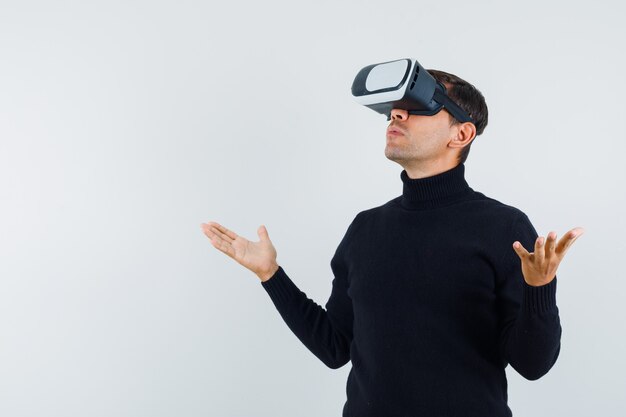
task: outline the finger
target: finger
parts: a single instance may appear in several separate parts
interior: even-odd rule
[[[219,249],[223,248],[223,245],[231,245],[233,241],[213,226],[214,222],[210,222],[206,224],[202,224],[203,231],[207,237],[209,237],[213,246]]]
[[[214,247],[234,259],[235,254],[235,250],[232,246],[231,242],[224,239],[220,236],[224,236],[226,235],[216,233],[209,231],[207,234],[211,241],[211,243]],[[207,229],[210,227],[208,225]]]
[[[223,226],[217,223],[214,223],[215,227],[221,232],[229,238],[233,240],[235,240],[238,236],[237,234]]]
[[[211,238],[214,233],[213,232],[211,229],[210,225],[209,225],[206,223],[202,223],[201,226],[201,228],[203,232],[207,237]]]
[[[545,240],[542,236],[538,236],[535,242],[534,251],[534,256],[540,265],[543,263],[545,256],[545,250],[544,246]]]
[[[209,223],[203,223],[202,225],[202,229],[205,235],[211,239],[213,239],[219,236],[216,229],[210,224],[211,222]]]
[[[555,256],[555,247],[556,245],[557,233],[553,231],[548,234],[545,253],[546,253],[546,259],[550,259]]]
[[[213,246],[227,255],[233,259],[235,255],[235,251],[231,244],[222,239],[218,237],[214,240],[212,240]]]
[[[269,235],[265,225],[261,225],[257,230],[257,233],[261,241],[262,240],[269,240]]]
[[[558,244],[555,252],[561,259],[567,251],[574,241],[584,233],[584,229],[581,227],[576,227],[567,232],[561,239]]]
[[[223,240],[230,243],[237,238],[237,235],[233,232],[218,223],[214,222],[210,222],[207,224],[209,224],[213,232],[216,234]]]
[[[523,259],[529,256],[529,255],[528,251],[522,246],[520,242],[516,241],[513,244],[513,248],[517,254],[520,258],[520,259],[525,260]]]

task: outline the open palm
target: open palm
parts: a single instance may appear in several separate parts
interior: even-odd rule
[[[207,223],[202,223],[201,227],[204,233],[210,240],[213,246],[256,274],[259,275],[271,270],[276,263],[276,259],[277,253],[270,239],[267,231],[264,225],[260,226],[256,231],[261,241],[253,242],[239,235],[216,222],[209,222]]]
[[[559,265],[564,258],[567,251],[576,239],[584,233],[583,227],[575,227],[566,233],[557,244],[556,240],[557,236],[556,232],[550,232],[547,237],[547,241],[543,236],[538,236],[535,242],[534,251],[529,253],[521,244],[519,241],[514,241],[513,248],[519,257],[521,261],[522,272],[525,280],[530,286],[540,286],[548,284],[554,279]]]

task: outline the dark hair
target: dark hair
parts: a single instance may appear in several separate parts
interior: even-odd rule
[[[484,97],[480,91],[471,84],[453,74],[442,71],[431,69],[426,70],[438,81],[442,83],[449,83],[450,87],[446,86],[448,96],[458,105],[466,111],[475,122],[476,132],[476,136],[482,134],[488,123],[488,109]],[[469,144],[463,147],[459,153],[459,163],[464,163],[470,151],[470,148],[474,140],[472,140]],[[450,127],[461,123],[450,115]]]

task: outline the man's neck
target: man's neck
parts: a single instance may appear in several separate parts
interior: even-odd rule
[[[436,162],[422,163],[413,165],[409,164],[403,167],[406,171],[410,179],[419,179],[433,176],[452,169],[458,165],[458,160],[450,161],[439,161],[434,161]]]

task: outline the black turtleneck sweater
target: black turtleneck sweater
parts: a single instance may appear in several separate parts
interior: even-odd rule
[[[402,170],[403,194],[380,206],[359,212],[349,226],[330,263],[334,275],[331,294],[323,309],[295,285],[281,266],[269,280],[261,282],[284,321],[305,346],[329,368],[338,369],[349,361],[353,364],[348,376],[343,417],[503,417],[513,415],[507,404],[507,384],[505,369],[508,363],[527,380],[537,380],[549,371],[559,356],[561,329],[556,297],[557,277],[544,286],[529,286],[523,278],[520,259],[511,245],[517,240],[531,253],[538,236],[528,217],[519,209],[502,203],[470,188],[464,177],[464,164],[430,177],[412,179]]]

